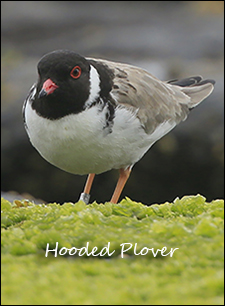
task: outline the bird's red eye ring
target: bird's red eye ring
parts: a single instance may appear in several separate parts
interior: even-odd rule
[[[76,66],[71,70],[70,75],[72,78],[77,79],[79,78],[81,74],[81,70],[80,66]]]

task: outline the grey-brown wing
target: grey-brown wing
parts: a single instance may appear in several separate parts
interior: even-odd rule
[[[181,121],[186,119],[190,109],[202,101],[206,96],[210,94],[213,88],[213,84],[205,83],[198,87],[195,85],[186,87],[179,84],[168,83],[161,81],[143,69],[129,65],[102,60],[96,60],[106,65],[113,71],[114,77],[113,83],[114,83],[111,94],[118,106],[127,108],[134,112],[140,120],[143,127],[147,133],[151,133],[155,130],[157,126],[165,122],[169,122],[174,126]],[[195,103],[191,101],[197,100]],[[200,76],[199,83],[201,78]]]

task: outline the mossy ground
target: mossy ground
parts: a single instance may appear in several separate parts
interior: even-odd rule
[[[35,205],[26,201],[16,201],[10,203],[2,198],[2,304],[23,305],[95,305],[99,304],[148,305],[179,305],[214,305],[223,304],[223,236],[224,204],[223,200],[217,200],[207,203],[204,197],[198,195],[184,197],[173,202],[148,207],[140,203],[134,202],[127,198],[118,204],[105,203],[101,204],[94,203],[87,206],[81,201],[75,204],[67,203],[61,206],[57,204]],[[45,258],[47,242],[50,249],[55,248],[57,241],[60,248],[83,248],[89,243],[89,251],[96,246],[100,250],[110,242],[110,250],[115,252],[110,256],[60,256],[54,257],[53,251]],[[146,248],[157,250],[166,246],[168,250],[178,248],[171,257],[158,254],[155,258],[150,250],[146,255],[134,255],[134,248],[135,242],[137,247],[137,253]],[[134,246],[121,258],[121,247],[122,243],[129,243]]]

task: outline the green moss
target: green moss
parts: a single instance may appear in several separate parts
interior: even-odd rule
[[[207,203],[204,197],[198,195],[184,197],[173,202],[160,205],[155,204],[149,207],[142,204],[134,202],[127,198],[118,204],[107,203],[103,204],[94,203],[87,206],[81,201],[75,204],[67,203],[61,206],[55,203],[44,205],[35,205],[25,200],[12,203],[2,199],[2,303],[6,305],[34,305],[38,304],[43,305],[109,304],[164,305],[193,304],[214,305],[223,304],[223,220],[224,204],[223,200],[217,200]],[[58,251],[62,248],[70,249],[74,247],[81,249],[88,245],[89,254],[96,245],[98,249],[97,254],[110,243],[109,252],[104,256],[78,256],[79,251],[74,255],[61,255],[51,252],[45,257],[46,247],[49,243],[49,249],[55,249],[58,241]],[[160,252],[154,257],[151,248],[155,252],[164,247],[168,248],[164,254]],[[126,243],[125,247],[133,246],[121,256],[122,245]],[[168,251],[177,248],[171,257]],[[146,255],[134,255],[141,252]]]

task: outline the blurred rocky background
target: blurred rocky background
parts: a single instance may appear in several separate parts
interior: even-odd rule
[[[2,35],[2,131],[1,188],[6,196],[10,190],[17,193],[11,196],[15,198],[32,196],[49,202],[77,201],[84,185],[86,177],[65,173],[46,162],[31,145],[24,129],[21,111],[23,103],[31,86],[37,79],[36,66],[41,56],[48,52],[58,49],[69,49],[86,56],[98,57],[128,63],[142,67],[163,80],[199,75],[217,80],[213,94],[193,111],[187,120],[154,145],[141,161],[134,166],[133,171],[122,195],[147,204],[171,201],[178,196],[201,193],[209,200],[223,197],[224,184],[223,179],[223,141],[224,103],[223,38],[224,32],[223,1],[16,1],[1,1]],[[110,199],[119,173],[114,170],[97,176],[93,185],[91,201],[104,202]]]

